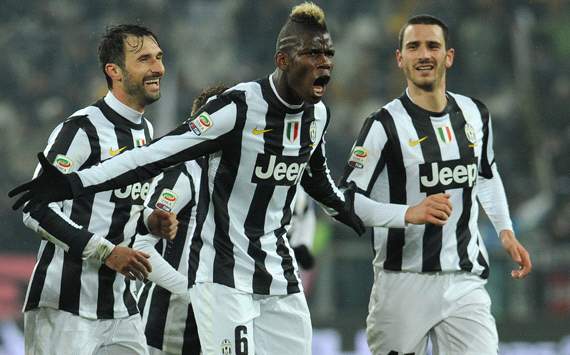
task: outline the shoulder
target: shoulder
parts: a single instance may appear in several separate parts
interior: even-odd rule
[[[480,115],[482,120],[487,120],[489,117],[489,110],[487,106],[480,100],[474,97],[467,96],[450,92],[447,94],[451,95],[457,104],[464,113],[468,113],[471,111],[476,113]]]
[[[67,118],[63,123],[69,125],[76,125],[80,126],[84,124],[88,121],[93,121],[93,120],[103,116],[101,110],[95,106],[91,105],[76,111]]]

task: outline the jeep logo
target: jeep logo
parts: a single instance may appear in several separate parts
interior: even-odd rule
[[[435,162],[421,164],[419,169],[420,177],[420,192],[435,193],[442,192],[449,189],[455,189],[468,187],[472,187],[475,183],[478,173],[478,169],[474,159],[467,160],[461,159],[455,160]]]
[[[253,183],[290,186],[297,184],[300,179],[307,164],[303,157],[281,156],[278,157],[274,155],[258,154],[252,178]]]
[[[120,199],[125,199],[130,197],[134,201],[140,199],[140,203],[144,202],[147,196],[150,186],[149,182],[142,183],[138,182],[119,189],[115,189],[113,192],[116,197]]]

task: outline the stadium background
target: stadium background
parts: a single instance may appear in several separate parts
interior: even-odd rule
[[[327,135],[328,158],[334,177],[338,178],[354,138],[368,114],[402,92],[404,80],[394,61],[397,33],[402,23],[413,14],[426,13],[438,15],[451,26],[451,44],[456,50],[455,64],[448,75],[448,89],[484,100],[494,117],[496,157],[506,186],[517,234],[532,255],[535,269],[526,281],[513,281],[508,274],[512,266],[504,254],[491,225],[484,217],[479,223],[492,259],[489,287],[502,343],[501,354],[570,354],[570,140],[568,105],[570,92],[570,2],[566,0],[381,1],[363,0],[316,1],[326,10],[329,28],[336,46],[335,69],[325,102],[331,107],[333,120]],[[30,177],[36,163],[35,153],[43,149],[50,130],[74,111],[94,101],[106,92],[105,81],[97,63],[96,48],[101,35],[107,25],[133,21],[149,26],[160,38],[167,70],[162,87],[162,99],[147,110],[159,134],[166,132],[188,116],[191,101],[201,88],[216,83],[231,83],[259,78],[273,71],[274,40],[292,5],[299,3],[286,0],[142,0],[136,1],[2,0],[0,30],[2,81],[0,88],[1,190],[0,203],[0,354],[21,354],[21,314],[19,309],[40,239],[21,224],[21,214],[11,211],[7,191]],[[315,271],[307,275],[309,300],[315,329],[315,355],[366,354],[363,332],[372,277],[370,237],[356,238],[350,231],[324,217],[320,219],[315,249],[319,261]]]

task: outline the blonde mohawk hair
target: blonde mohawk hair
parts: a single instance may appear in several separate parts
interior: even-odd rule
[[[316,23],[326,28],[325,15],[323,10],[317,5],[312,2],[305,2],[301,4],[294,7],[291,12],[290,17],[291,21],[306,23]]]
[[[288,51],[300,44],[298,37],[301,34],[309,32],[328,32],[324,12],[320,7],[311,2],[305,2],[294,7],[280,31],[276,43],[276,51]]]

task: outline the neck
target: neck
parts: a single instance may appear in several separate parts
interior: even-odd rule
[[[144,113],[145,105],[140,103],[139,101],[135,99],[131,96],[125,93],[125,91],[114,87],[111,91],[115,97],[116,98],[122,103],[132,109],[136,111],[142,113],[140,114]]]
[[[440,112],[444,110],[447,104],[447,99],[445,91],[445,85],[440,85],[431,91],[427,91],[414,85],[412,82],[408,81],[408,94],[410,98],[414,103],[423,109],[433,112]]]
[[[275,69],[272,76],[275,87],[279,96],[289,104],[293,105],[297,105],[302,104],[303,100],[296,94],[294,92],[288,85],[287,80],[286,73],[279,69]]]

